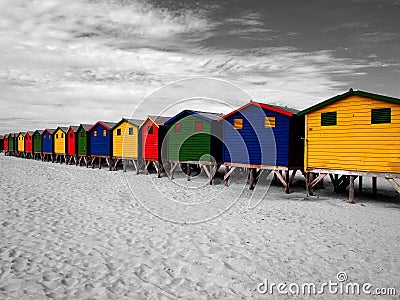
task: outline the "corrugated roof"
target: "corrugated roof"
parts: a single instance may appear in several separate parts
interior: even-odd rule
[[[92,126],[92,124],[79,124],[81,125],[77,128],[79,129],[79,127],[81,127],[86,131],[88,131]]]
[[[68,131],[70,129],[72,129],[73,132],[76,132],[79,128],[79,126],[72,125],[68,127]]]
[[[221,117],[220,119],[225,119],[248,107],[248,106],[253,105],[258,106],[262,108],[277,112],[284,115],[290,116],[290,117],[298,112],[298,110],[292,108],[275,105],[262,103],[257,102],[253,101],[250,101],[250,102],[231,112]]]
[[[178,119],[187,115],[196,115],[201,118],[209,122],[219,120],[223,115],[223,114],[208,112],[199,111],[189,110],[184,110],[173,117],[167,120],[164,124],[166,125],[171,123]]]
[[[400,99],[381,95],[362,91],[350,89],[349,91],[343,94],[338,95],[328,99],[308,108],[303,110],[298,113],[298,115],[304,115],[310,112],[311,112],[335,102],[343,99],[349,96],[355,95],[363,97],[375,99],[389,102],[393,103],[400,104]]]
[[[138,126],[138,127],[142,124],[144,120],[140,119],[131,119],[123,118],[123,120],[125,120],[134,125]]]
[[[160,125],[164,125],[165,122],[171,118],[172,117],[158,116],[149,115],[148,117],[150,117],[156,124],[160,126]]]

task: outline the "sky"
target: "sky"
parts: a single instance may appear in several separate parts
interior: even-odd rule
[[[400,98],[400,32],[398,28],[400,12],[400,0],[282,0],[278,1],[240,0],[223,1],[207,0],[200,1],[80,0],[1,0],[0,5],[0,134],[86,123],[92,124],[98,120],[118,121],[123,117],[143,118],[147,115],[161,114],[171,116],[183,109],[191,109],[227,113],[251,100],[295,108],[300,110],[344,92],[351,88]]]

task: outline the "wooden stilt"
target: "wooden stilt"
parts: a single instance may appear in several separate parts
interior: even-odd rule
[[[145,165],[145,175],[146,175],[150,174],[148,172],[148,168],[151,162],[152,161],[148,161]]]
[[[312,175],[311,174],[313,173],[307,172],[306,175],[306,183],[307,197],[313,195],[313,190],[310,184],[311,179]]]
[[[128,161],[127,160],[123,160],[123,172],[126,172],[127,165]]]
[[[354,184],[355,176],[351,175],[350,176],[349,196],[349,202],[350,204],[354,204]]]
[[[102,159],[100,156],[98,159],[99,167],[100,170],[102,166]]]
[[[255,176],[256,170],[255,168],[251,168],[250,171],[250,183],[249,188],[250,190],[254,190],[255,184]]]
[[[377,194],[377,177],[372,177],[372,185],[373,195],[376,196]]]
[[[224,182],[224,186],[226,186],[227,188],[228,184],[230,175],[229,171],[230,173],[230,167],[228,166],[227,165],[225,169]]]
[[[400,193],[400,186],[394,179],[390,177],[386,177],[386,180],[395,188],[398,193]]]
[[[172,164],[170,172],[170,178],[173,179],[174,179],[174,171],[178,165],[178,163],[172,162]]]
[[[190,165],[189,163],[186,164],[187,168],[187,181],[190,181],[191,170]]]
[[[279,181],[281,182],[285,189],[285,191],[288,190],[288,185],[287,183],[280,172],[276,170],[274,170],[274,173]]]
[[[363,177],[361,176],[358,177],[359,189],[359,193],[362,193],[363,185]]]

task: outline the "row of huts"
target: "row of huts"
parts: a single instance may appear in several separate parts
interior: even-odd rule
[[[185,110],[172,117],[148,116],[145,120],[129,119],[124,118],[117,123],[99,121],[92,125],[84,124],[73,126],[16,133],[4,135],[4,151],[8,154],[39,159],[79,164],[83,163],[93,168],[96,163],[100,167],[107,162],[108,168],[116,170],[120,164],[125,169],[127,164],[131,162],[137,171],[142,168],[147,172],[148,168],[152,163],[160,176],[163,169],[168,165],[167,173],[172,178],[176,168],[179,164],[190,180],[192,174],[204,171],[211,182],[220,165],[226,166],[224,179],[226,186],[232,173],[239,168],[249,169],[250,189],[253,189],[261,170],[271,171],[287,192],[298,170],[306,176],[307,192],[312,195],[314,187],[325,177],[329,176],[336,191],[345,190],[349,185],[349,201],[354,202],[354,182],[357,178],[361,190],[363,177],[372,177],[373,190],[376,191],[376,177],[386,178],[400,193],[400,187],[394,179],[400,177],[400,99],[350,89],[348,92],[329,99],[300,112],[289,108],[255,102],[251,101],[243,106],[225,115],[207,112]]]

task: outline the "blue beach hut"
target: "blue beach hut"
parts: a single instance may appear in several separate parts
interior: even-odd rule
[[[229,177],[236,168],[250,168],[250,189],[253,189],[257,176],[262,169],[273,171],[276,176],[283,184],[287,193],[289,192],[289,187],[297,171],[303,169],[303,160],[304,146],[302,138],[304,135],[304,118],[296,116],[297,110],[283,107],[250,101],[250,102],[226,115],[221,118],[223,125],[223,160],[226,167],[225,184],[227,184]]]
[[[89,145],[90,163],[93,169],[96,158],[98,159],[99,167],[100,169],[102,164],[103,157],[111,170],[112,148],[112,132],[111,128],[117,124],[113,122],[106,122],[98,121],[88,130],[89,134]]]
[[[42,148],[43,160],[51,161],[54,162],[54,148],[53,137],[53,133],[55,129],[45,129],[42,133]]]

